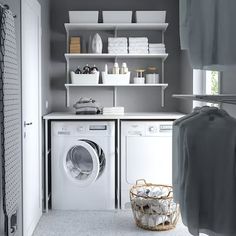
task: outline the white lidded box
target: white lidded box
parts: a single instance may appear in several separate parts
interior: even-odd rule
[[[136,22],[139,23],[165,23],[166,19],[166,11],[136,11]]]
[[[108,74],[104,72],[102,72],[102,82],[103,84],[112,85],[125,85],[130,84],[130,72],[129,72],[126,74]]]
[[[103,18],[103,23],[131,23],[132,21],[132,11],[104,11],[102,12]]]
[[[94,74],[75,74],[75,72],[71,71],[71,83],[74,84],[82,85],[86,84],[87,85],[91,85],[98,84],[99,82],[99,72],[97,72]]]
[[[69,11],[69,19],[70,23],[98,23],[98,16],[99,12],[97,11]]]

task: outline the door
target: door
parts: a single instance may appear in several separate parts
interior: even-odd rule
[[[23,117],[23,226],[24,236],[32,235],[33,232],[42,214],[42,192],[41,149],[41,90],[40,92],[41,84],[41,8],[37,0],[23,0],[22,3],[22,95]]]
[[[139,136],[128,136],[126,139],[126,180],[128,184],[135,184],[137,179],[144,179],[148,182],[159,184],[173,185],[172,184],[172,132],[171,130],[163,130],[161,134],[157,134],[156,136],[147,136],[143,137]]]
[[[79,140],[75,146],[71,147],[65,156],[63,163],[64,169],[68,178],[78,186],[83,187],[88,186],[96,181],[102,173],[105,167],[105,156],[103,150],[95,143],[89,140]]]

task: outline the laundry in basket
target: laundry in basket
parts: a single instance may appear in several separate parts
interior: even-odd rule
[[[150,230],[155,230],[159,231],[172,229],[175,227],[179,217],[179,209],[177,204],[173,200],[173,192],[171,186],[161,185],[154,184],[148,183],[144,180],[138,180],[135,185],[131,188],[130,193],[130,198],[133,214],[137,225],[142,228]]]

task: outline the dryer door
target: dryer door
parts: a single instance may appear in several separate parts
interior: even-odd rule
[[[88,186],[97,180],[104,168],[105,164],[105,158],[104,154],[102,150],[98,145],[91,141],[87,140],[79,140],[75,145],[71,147],[65,156],[64,163],[64,168],[68,177],[71,181],[75,183],[79,186],[84,187]]]

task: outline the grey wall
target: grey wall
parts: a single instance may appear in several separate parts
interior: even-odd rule
[[[180,77],[181,89],[180,87],[181,94],[192,94],[193,92],[193,70],[190,64],[189,56],[188,55],[187,51],[183,50],[181,52],[180,62],[181,60],[180,69]],[[191,112],[192,108],[192,101],[184,100],[179,100],[179,111],[184,113],[188,113]]]
[[[65,61],[64,54],[66,51],[66,35],[64,27],[64,23],[69,21],[68,14],[68,10],[104,10],[167,10],[167,22],[171,23],[166,33],[166,43],[167,51],[170,55],[166,62],[166,82],[169,83],[169,87],[166,91],[166,107],[161,110],[160,101],[160,89],[156,88],[118,88],[118,105],[122,105],[126,107],[126,112],[137,112],[173,111],[178,109],[178,104],[176,100],[171,98],[171,94],[180,92],[180,52],[179,47],[178,16],[178,1],[168,0],[150,0],[146,1],[126,0],[115,1],[103,0],[96,1],[90,0],[85,1],[81,0],[76,1],[72,0],[63,1],[51,0],[51,70],[50,89],[52,97],[52,111],[65,111],[72,110],[65,107],[65,90],[64,85],[66,80],[65,73]],[[90,96],[96,99],[104,106],[112,106],[112,89],[106,88],[74,88],[71,94],[71,104],[75,103],[80,96]],[[150,65],[157,65],[160,69],[160,64],[157,60],[129,59],[127,62],[130,69],[134,71],[137,68],[144,67]],[[79,64],[83,65],[87,63],[92,64],[96,64],[102,71],[106,62],[110,67],[115,60],[78,60],[73,63],[71,70]],[[127,34],[127,32],[122,32],[118,35],[148,35],[153,42],[160,41],[160,34],[157,32],[132,32],[132,34]],[[111,31],[104,34],[112,36]],[[120,63],[125,60],[119,60]]]

